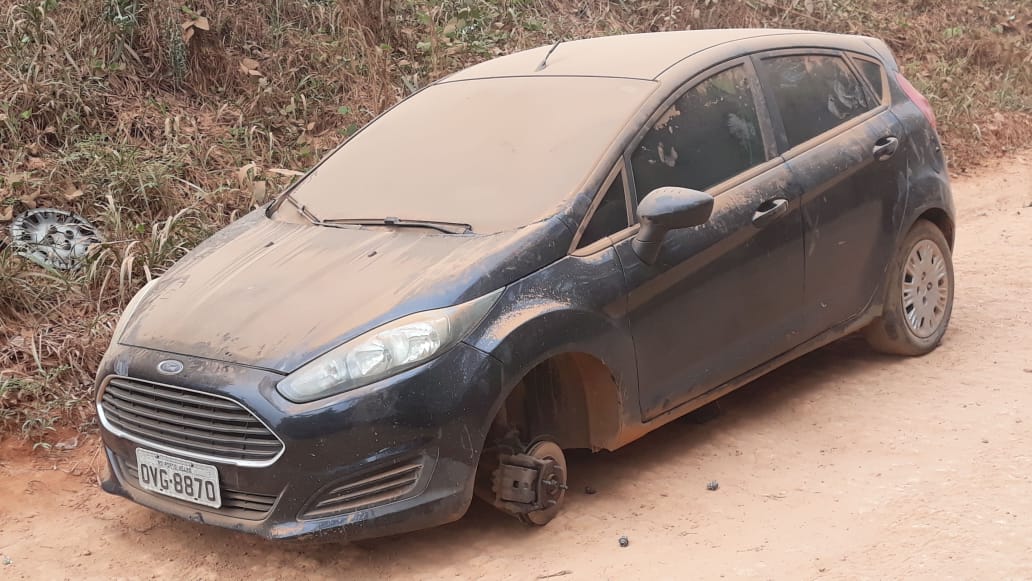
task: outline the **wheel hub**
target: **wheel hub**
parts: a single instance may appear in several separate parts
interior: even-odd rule
[[[554,442],[542,441],[531,446],[525,454],[505,455],[500,456],[498,467],[493,476],[494,505],[530,524],[541,526],[550,521],[559,511],[567,487],[565,459],[561,449]]]
[[[926,338],[931,336],[936,332],[946,316],[946,309],[950,291],[946,262],[942,253],[935,243],[928,239],[919,241],[912,249],[905,263],[902,281],[902,302],[903,314],[910,331],[919,338]]]

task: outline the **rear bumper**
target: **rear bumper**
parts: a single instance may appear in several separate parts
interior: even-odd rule
[[[193,459],[217,467],[224,507],[213,509],[142,490],[136,475],[136,448],[155,449],[144,441],[118,434],[102,425],[102,437],[110,470],[102,485],[103,489],[153,509],[193,521],[277,539],[316,535],[333,535],[346,541],[407,532],[447,523],[461,518],[471,501],[476,467],[502,376],[500,364],[490,356],[462,343],[441,357],[398,376],[318,402],[297,405],[280,397],[274,386],[282,376],[271,372],[131,347],[113,346],[98,374],[100,392],[111,375],[131,377],[135,380],[169,384],[170,378],[156,373],[158,362],[173,357],[184,363],[184,371],[172,380],[177,385],[234,399],[265,423],[285,445],[282,454],[268,466],[243,466],[228,462]],[[411,485],[362,497],[363,488],[400,471],[416,475]],[[317,503],[342,491],[358,498],[339,509],[315,509]]]

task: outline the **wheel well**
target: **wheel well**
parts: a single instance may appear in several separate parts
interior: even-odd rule
[[[923,219],[931,222],[938,227],[945,237],[950,248],[952,250],[954,246],[955,226],[947,213],[943,210],[939,208],[933,208],[924,212],[918,219]]]
[[[609,368],[597,358],[584,353],[567,353],[549,358],[529,371],[510,394],[495,420],[492,430],[492,436],[500,437],[514,429],[518,431],[521,439],[526,443],[545,435],[565,449],[574,448],[604,449],[619,433],[621,397],[617,384]]]

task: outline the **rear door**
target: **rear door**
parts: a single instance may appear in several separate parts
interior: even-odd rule
[[[807,339],[861,314],[874,297],[892,257],[906,194],[906,169],[900,141],[905,139],[900,121],[887,109],[880,70],[861,70],[842,52],[812,50],[782,51],[757,56],[755,60],[771,112],[779,148],[795,181],[802,186],[801,208],[805,232],[805,301],[808,311],[805,334]]]
[[[627,156],[634,202],[658,187],[677,186],[706,191],[715,196],[713,215],[706,225],[669,232],[655,265],[642,264],[630,246],[634,228],[615,245],[628,286],[628,310],[638,366],[640,403],[643,417],[647,419],[698,396],[790,349],[796,344],[802,317],[803,247],[799,191],[783,161],[775,155],[770,121],[749,59],[739,59],[690,80],[653,118]]]

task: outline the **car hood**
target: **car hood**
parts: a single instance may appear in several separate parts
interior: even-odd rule
[[[257,210],[205,241],[162,276],[141,299],[118,340],[121,344],[223,361],[287,373],[340,344],[379,325],[411,313],[454,305],[491,292],[564,256],[571,234],[561,219],[553,218],[517,230],[488,236],[446,235],[422,229],[334,228],[278,221]]]

